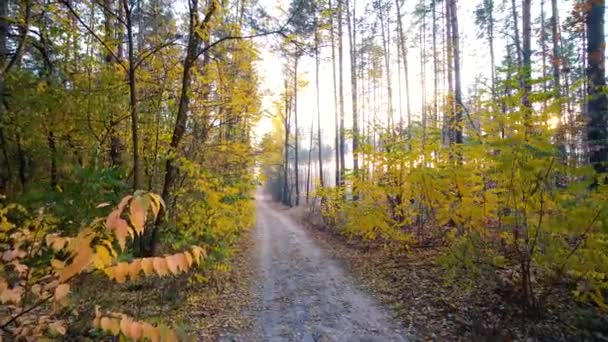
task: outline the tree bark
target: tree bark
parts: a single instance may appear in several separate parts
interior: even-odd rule
[[[531,0],[522,0],[522,41],[523,39],[522,55],[523,63],[521,73],[521,86],[523,90],[522,100],[522,108],[524,111],[524,116],[525,134],[531,133],[530,131],[532,127],[531,121],[532,109],[531,103],[529,98],[531,90]]]
[[[298,96],[297,98],[298,90],[298,71],[299,53],[297,45],[295,48],[294,61],[294,82],[293,87],[294,95],[294,103],[293,107],[294,119],[295,149],[295,159],[294,163],[295,173],[295,193],[296,191],[295,205],[299,207],[300,199],[299,169],[299,142],[298,119]]]
[[[350,0],[346,0],[347,10],[348,31],[349,37],[350,56],[351,84],[351,100],[353,127],[352,125],[353,135],[353,149],[352,153],[353,163],[353,171],[357,174],[359,167],[358,153],[359,143],[358,120],[357,103],[358,100],[357,95],[357,75],[356,70],[357,66],[356,37],[356,0],[353,0],[352,9],[352,13],[351,10]],[[354,196],[356,199],[356,194],[353,188]]]
[[[603,173],[608,171],[607,165],[608,157],[608,99],[602,88],[606,87],[605,74],[605,48],[604,25],[605,0],[599,0],[597,1],[591,1],[591,7],[585,18],[587,34],[587,70],[588,86],[587,90],[589,98],[587,104],[587,114],[588,118],[587,127],[587,144],[590,163],[598,173]]]
[[[319,41],[320,39],[318,29],[318,21],[315,25],[315,72],[316,94],[317,120],[317,127],[318,153],[319,172],[320,186],[324,188],[323,161],[322,151],[323,149],[322,140],[321,121],[320,92],[319,72],[320,64],[320,46]]]
[[[403,62],[405,82],[406,104],[407,126],[407,137],[409,141],[411,138],[411,111],[410,100],[409,77],[407,52],[405,37],[403,30],[402,16],[401,11],[401,5],[400,0],[395,0],[396,5],[397,9],[397,15],[398,33],[402,58],[403,58]]]
[[[175,156],[171,155],[177,153],[180,144],[186,129],[190,100],[190,90],[192,79],[192,70],[198,57],[201,41],[196,31],[200,29],[207,30],[209,22],[216,10],[216,1],[211,1],[201,27],[198,27],[199,23],[198,12],[198,0],[190,0],[189,27],[189,32],[187,50],[183,65],[182,82],[180,97],[175,125],[170,145],[170,154],[166,161],[164,183],[162,192],[162,196],[166,203],[170,203],[169,199],[172,188],[177,176],[177,169],[174,163]]]
[[[552,56],[553,78],[553,90],[555,98],[559,101],[561,97],[560,77],[561,57],[559,50],[559,44],[560,40],[559,33],[559,20],[558,11],[557,0],[551,0],[552,12],[551,22],[552,40]],[[561,117],[561,104],[557,107],[558,111],[558,117],[562,118]]]
[[[340,185],[343,186],[344,185],[345,163],[345,141],[344,118],[344,93],[343,70],[343,39],[342,20],[343,0],[338,0],[338,56],[339,84],[340,122],[340,162],[341,166],[340,175]]]
[[[450,125],[452,129],[451,142],[459,144],[463,142],[462,120],[463,114],[461,80],[460,55],[459,35],[458,18],[457,13],[456,0],[447,0],[449,4],[449,12],[451,25],[452,43],[453,54],[454,74],[454,112],[453,119]]]
[[[130,105],[131,127],[133,151],[133,191],[138,190],[142,188],[139,154],[139,136],[138,127],[139,121],[138,114],[137,90],[136,85],[134,44],[132,16],[132,8],[129,7],[128,0],[123,0],[123,5],[125,13],[127,36],[128,59],[129,63],[128,74],[130,94]]]
[[[337,187],[341,184],[340,179],[341,174],[340,159],[340,128],[338,111],[338,105],[339,107],[337,92],[338,90],[336,76],[336,65],[335,42],[335,30],[334,26],[332,2],[329,0],[329,7],[332,12],[329,17],[330,19],[330,26],[331,48],[332,70],[333,87],[334,105],[335,133],[335,186]]]

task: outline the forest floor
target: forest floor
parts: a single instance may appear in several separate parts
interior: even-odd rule
[[[330,257],[338,262],[378,301],[395,312],[400,323],[415,332],[415,341],[608,341],[608,315],[592,306],[574,302],[567,286],[558,287],[544,305],[541,313],[535,316],[523,311],[514,294],[504,289],[497,291],[484,290],[482,286],[475,291],[468,292],[456,287],[445,285],[440,266],[435,262],[440,248],[414,248],[405,252],[397,252],[384,248],[382,244],[356,239],[347,239],[322,224],[320,216],[305,206],[286,210],[286,213],[306,228],[308,234],[320,248],[330,253]]]

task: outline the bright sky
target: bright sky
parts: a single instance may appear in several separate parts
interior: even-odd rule
[[[482,0],[460,0],[458,12],[462,59],[462,81],[465,98],[468,93],[467,89],[474,83],[475,78],[481,76],[489,78],[490,70],[489,48],[485,38],[478,38],[478,30],[475,25],[474,12],[476,5]],[[262,60],[258,64],[258,70],[263,80],[262,87],[266,94],[263,99],[263,109],[274,114],[273,101],[277,100],[284,86],[283,71],[282,67],[285,62],[278,54],[272,52],[271,46],[278,38],[274,37],[259,41]],[[322,50],[321,76],[320,81],[321,121],[323,133],[323,143],[333,145],[334,137],[334,114],[332,68],[331,63],[331,48],[328,46]],[[298,108],[300,131],[303,146],[308,146],[311,119],[316,119],[314,58],[304,57],[300,65],[300,77],[308,81],[308,86],[298,93]],[[406,38],[410,43],[408,57],[411,106],[414,117],[419,117],[421,110],[422,95],[420,83],[420,51],[417,46],[416,29],[408,33],[412,21],[412,8],[415,0],[406,0],[405,13],[403,20]],[[393,41],[391,48],[393,103],[396,119],[399,114],[399,102],[401,102],[404,117],[406,103],[403,70],[397,71],[397,56],[396,45]],[[352,126],[350,102],[350,70],[347,31],[344,27],[344,88],[346,127]],[[427,44],[427,64],[426,68],[427,80],[426,85],[428,102],[432,99],[433,87],[432,52],[430,38]],[[283,3],[283,8],[288,8],[288,0],[264,0],[260,2],[270,13],[285,17],[277,8],[277,3]],[[497,24],[495,47],[496,61],[498,64],[503,57],[505,42],[498,30],[503,24]],[[560,21],[563,22],[572,6],[572,0],[561,0],[558,5],[560,9]],[[269,119],[263,119],[256,129],[256,135],[260,137],[272,129]],[[533,35],[539,24],[537,19],[540,15],[540,1],[536,0],[533,4]],[[550,17],[550,2],[545,0],[544,9],[546,19]],[[396,38],[396,22],[391,24],[391,39]],[[364,1],[358,0],[358,14],[363,13]],[[387,99],[386,86],[382,85],[382,98]],[[496,13],[503,1],[495,1]],[[537,49],[537,38],[533,37],[533,49]],[[398,87],[399,80],[401,76],[402,90],[400,94]],[[439,32],[437,39],[439,45],[442,40]],[[503,20],[501,15],[497,20]],[[386,105],[381,107],[385,111]],[[393,12],[392,19],[396,18]],[[381,113],[382,117],[387,113]]]

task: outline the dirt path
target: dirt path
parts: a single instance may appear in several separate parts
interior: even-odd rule
[[[339,265],[325,254],[306,233],[302,227],[289,217],[279,208],[268,202],[261,194],[256,198],[258,220],[255,234],[259,280],[256,289],[258,303],[250,313],[255,322],[255,340],[274,341],[408,341],[403,332],[392,322],[389,314],[369,296],[354,286],[353,281]]]

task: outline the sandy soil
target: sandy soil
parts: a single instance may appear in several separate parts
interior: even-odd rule
[[[244,336],[231,338],[235,340],[291,341],[407,341],[407,333],[392,320],[390,312],[372,299],[369,295],[356,287],[351,277],[310,238],[304,228],[287,215],[281,207],[273,204],[261,195],[256,197],[258,222],[255,233],[258,274],[258,280],[255,290],[258,299],[248,313],[255,323],[253,330]]]

